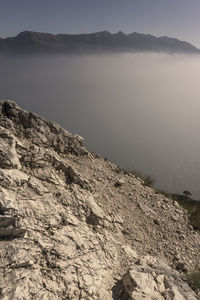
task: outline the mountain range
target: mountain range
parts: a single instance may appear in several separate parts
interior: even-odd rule
[[[200,53],[200,49],[187,42],[165,36],[160,37],[156,37],[152,35],[133,32],[134,33],[126,34],[120,31],[116,33],[111,33],[107,31],[104,31],[87,34],[56,34],[44,33],[29,31],[24,31],[14,37],[0,38],[0,53],[15,54],[54,54],[77,53],[87,53],[122,52],[156,52],[179,53],[183,53],[196,54]]]

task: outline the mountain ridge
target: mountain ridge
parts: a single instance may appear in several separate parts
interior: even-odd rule
[[[188,42],[179,40],[175,38],[171,38],[166,36],[156,37],[150,34],[146,34],[134,32],[127,34],[121,31],[115,33],[111,33],[108,31],[102,31],[85,34],[56,34],[28,31],[22,31],[14,37],[0,38],[0,53],[23,54],[45,54],[68,53],[113,52],[157,52],[180,53],[200,54],[200,50]]]

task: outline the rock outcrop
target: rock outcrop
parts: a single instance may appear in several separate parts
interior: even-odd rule
[[[154,299],[158,300],[173,299],[180,300],[185,299],[192,300],[197,298],[192,291],[188,290],[188,286],[187,283],[180,279],[178,272],[170,268],[166,264],[159,260],[154,257],[150,257],[146,256],[146,257],[135,262],[135,264],[131,266],[130,270],[124,275],[121,284],[121,289],[118,288],[118,292],[117,296],[121,299],[131,299],[135,300],[146,299]]]
[[[176,202],[155,193],[153,189],[144,186],[143,182],[130,173],[126,174],[114,165],[100,157],[87,151],[83,145],[83,139],[77,135],[72,135],[58,125],[21,109],[13,101],[0,101],[0,274],[0,300],[59,299],[109,300],[114,299],[178,299],[198,299],[197,294],[188,286],[184,274],[199,266],[200,234],[189,225],[187,213]]]

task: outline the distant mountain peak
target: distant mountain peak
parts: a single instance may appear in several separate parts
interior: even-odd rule
[[[19,35],[18,33],[16,37],[24,38],[25,37],[29,37],[37,35],[37,32],[31,31],[23,31],[19,33]]]
[[[114,35],[123,36],[127,36],[123,31],[119,31]]]
[[[110,37],[112,34],[108,31],[101,31],[93,33],[89,34],[86,35],[95,35],[97,37]]]

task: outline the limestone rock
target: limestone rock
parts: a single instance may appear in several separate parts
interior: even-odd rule
[[[16,147],[15,147],[17,142],[13,135],[7,130],[3,128],[0,125],[0,168],[7,169],[16,169],[20,168],[20,164],[16,151]]]
[[[167,299],[182,300],[193,300],[197,299],[197,296],[180,277],[180,274],[174,270],[170,269],[167,265],[154,258],[149,257],[145,257],[144,260],[140,260],[136,265],[132,266],[130,270],[124,275],[122,282],[122,289],[125,294],[129,296],[129,299],[138,300],[142,299],[155,300],[163,300]]]

